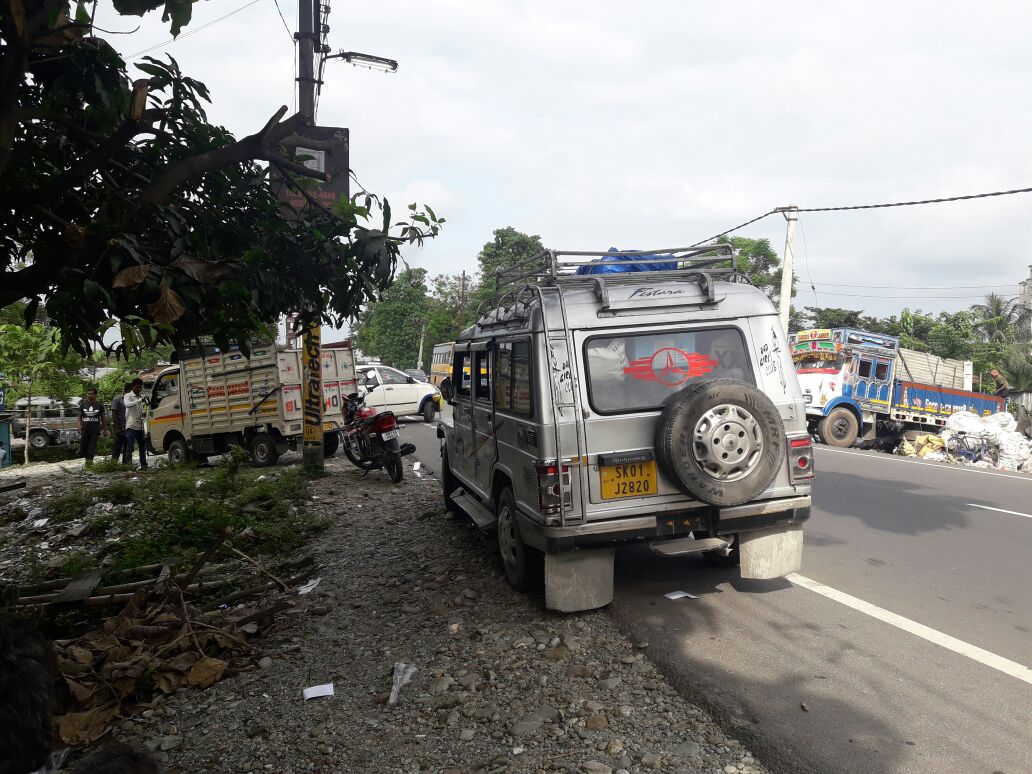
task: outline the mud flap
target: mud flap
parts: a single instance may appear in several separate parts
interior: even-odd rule
[[[793,524],[770,529],[744,532],[739,534],[740,570],[742,579],[772,579],[800,570],[803,544],[803,524]]]
[[[580,550],[545,555],[545,602],[548,609],[566,612],[576,612],[604,607],[612,601],[614,593],[614,564],[615,548]]]

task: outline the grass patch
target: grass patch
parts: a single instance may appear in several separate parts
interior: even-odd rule
[[[85,516],[87,509],[92,505],[92,496],[86,492],[81,490],[71,492],[51,500],[46,507],[45,514],[54,524],[62,524]]]
[[[71,551],[65,555],[65,561],[60,570],[61,575],[72,577],[97,566],[96,557],[91,553],[84,551]]]
[[[110,484],[97,492],[97,495],[104,501],[110,502],[114,504],[126,504],[133,501],[136,488],[129,481],[118,481]]]
[[[94,464],[88,468],[88,472],[96,474],[101,474],[125,472],[132,469],[124,465],[119,461],[107,457],[98,461],[95,460]]]
[[[110,558],[112,569],[118,570],[158,562],[171,555],[187,563],[203,553],[225,529],[238,536],[249,528],[247,537],[232,537],[234,544],[245,550],[260,552],[288,552],[300,547],[311,533],[327,525],[314,517],[305,508],[309,495],[309,484],[299,469],[280,469],[270,473],[243,467],[239,458],[229,455],[212,468],[205,470],[175,466],[164,466],[135,483],[119,482],[118,491],[133,502],[132,512],[117,518],[125,537],[109,545],[101,552]],[[114,483],[102,492],[107,493],[116,487]],[[96,525],[98,530],[110,525]]]

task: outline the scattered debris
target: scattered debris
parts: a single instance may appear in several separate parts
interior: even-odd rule
[[[309,699],[334,695],[334,685],[330,683],[303,688],[303,697],[306,702]]]
[[[398,662],[394,663],[393,682],[387,704],[393,705],[397,703],[400,693],[401,688],[411,680],[417,670],[414,665]]]
[[[672,591],[674,592],[669,592],[663,595],[668,599],[673,600],[682,599],[680,598],[698,599],[698,597],[687,592],[681,591]]]
[[[317,587],[321,581],[321,577],[310,580],[298,588],[298,595],[307,595]]]

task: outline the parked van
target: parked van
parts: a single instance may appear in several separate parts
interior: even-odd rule
[[[453,420],[440,423],[443,494],[447,508],[464,511],[484,530],[495,530],[508,581],[522,590],[543,578],[547,607],[569,611],[601,607],[612,600],[614,548],[633,543],[647,543],[655,554],[666,557],[698,552],[719,563],[740,564],[743,578],[772,578],[800,568],[803,524],[809,517],[814,464],[803,399],[776,310],[768,298],[736,270],[730,246],[712,245],[654,252],[544,252],[515,269],[500,274],[498,303],[478,310],[477,322],[456,339],[452,364]]]
[[[72,398],[67,403],[50,397],[37,397],[32,399],[31,411],[28,411],[28,402],[25,397],[15,402],[12,413],[12,435],[20,440],[26,437],[26,425],[28,422],[28,442],[33,449],[42,449],[55,444],[70,444],[78,441],[78,405],[82,398]]]

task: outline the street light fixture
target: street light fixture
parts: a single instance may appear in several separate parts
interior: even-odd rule
[[[342,50],[335,54],[331,54],[325,57],[325,59],[341,59],[353,65],[366,67],[369,69],[387,72],[396,72],[399,66],[397,61],[382,57],[356,52]]]

